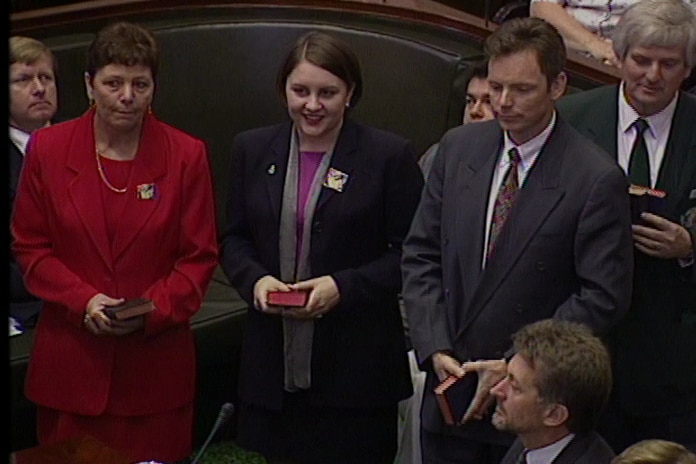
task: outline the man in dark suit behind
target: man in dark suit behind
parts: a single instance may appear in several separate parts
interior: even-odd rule
[[[518,437],[500,464],[526,463],[581,464],[608,464],[614,456],[612,449],[594,430],[600,415],[608,400],[612,386],[612,375],[609,353],[602,341],[591,333],[588,327],[582,324],[554,319],[547,319],[525,326],[513,335],[514,354],[507,367],[507,375],[491,391],[498,403],[491,422],[498,429],[515,433]]]
[[[494,429],[489,420],[480,420],[491,400],[488,390],[506,374],[506,358],[511,349],[510,335],[526,324],[550,317],[587,323],[597,333],[606,333],[627,311],[631,289],[633,259],[627,182],[621,170],[598,148],[555,114],[554,104],[566,89],[565,48],[561,37],[553,27],[539,18],[521,18],[505,22],[486,40],[491,98],[497,120],[451,128],[444,136],[403,249],[402,270],[404,277],[403,294],[414,346],[427,378],[422,410],[422,444],[424,463],[498,464],[514,437]],[[464,376],[463,361],[490,360],[480,369],[478,392],[461,426],[445,425],[432,389],[448,375]]]
[[[47,46],[33,38],[14,36],[9,39],[9,100],[9,199],[10,211],[14,202],[17,184],[22,166],[27,143],[32,132],[49,124],[57,109],[56,62],[53,54]],[[17,264],[11,251],[10,254],[10,272],[11,294],[10,314],[24,324],[33,322],[41,308],[41,302],[28,292],[24,286],[22,273]]]
[[[610,154],[629,175],[631,181],[666,192],[665,203],[658,215],[645,213],[633,227],[635,250],[635,277],[630,311],[612,335],[615,384],[609,419],[602,431],[616,452],[641,439],[660,438],[677,441],[696,450],[696,269],[693,263],[696,244],[696,98],[678,89],[696,62],[696,16],[681,0],[646,0],[630,8],[623,16],[614,35],[614,49],[620,64],[622,79],[620,85],[603,87],[563,98],[558,105],[560,115]],[[632,148],[639,138],[633,124],[639,117],[648,122],[644,137],[647,155],[644,179],[637,178],[636,164],[641,151],[632,156]]]

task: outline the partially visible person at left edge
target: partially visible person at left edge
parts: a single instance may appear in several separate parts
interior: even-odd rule
[[[624,169],[631,183],[666,191],[664,207],[656,214],[644,213],[640,224],[634,224],[635,266],[631,308],[612,335],[615,384],[606,418],[600,430],[617,453],[639,440],[653,438],[676,441],[696,451],[696,267],[693,262],[696,251],[696,97],[678,89],[696,63],[696,15],[682,0],[643,0],[627,9],[615,29],[613,44],[620,66],[622,80],[620,84],[601,87],[562,98],[558,104],[559,113],[572,125],[599,145]]]
[[[405,336],[399,306],[401,248],[424,182],[411,143],[402,137],[352,121],[347,114],[359,100],[363,89],[360,63],[348,44],[327,33],[311,32],[299,38],[280,66],[276,89],[290,116],[288,122],[240,133],[233,143],[226,229],[222,241],[222,266],[230,281],[249,304],[239,379],[240,415],[237,443],[263,454],[269,462],[392,464],[397,448],[397,403],[412,394]],[[267,304],[269,291],[309,290],[308,304],[299,308],[274,307]]]
[[[195,346],[189,318],[199,310],[217,261],[216,230],[212,184],[205,143],[157,120],[149,109],[154,95],[159,61],[159,47],[152,33],[139,26],[121,22],[104,27],[89,46],[84,84],[95,105],[79,118],[35,131],[30,140],[12,220],[13,249],[24,272],[28,289],[45,301],[34,339],[25,385],[26,396],[38,405],[37,426],[39,444],[58,442],[69,437],[89,434],[134,461],[155,460],[171,463],[188,457],[192,450],[195,384]],[[151,313],[121,321],[108,319],[103,309],[137,297],[152,299],[156,307]]]
[[[56,61],[52,52],[45,44],[33,38],[18,36],[14,36],[9,39],[9,162],[10,169],[9,178],[9,203],[11,211],[16,195],[17,185],[22,167],[27,143],[32,132],[50,124],[57,110]],[[42,306],[41,301],[27,291],[23,281],[23,276],[13,254],[10,250],[10,315],[25,325],[35,323]]]

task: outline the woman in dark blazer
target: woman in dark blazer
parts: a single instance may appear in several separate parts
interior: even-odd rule
[[[192,450],[195,386],[195,346],[189,320],[199,309],[218,259],[213,191],[205,143],[158,120],[148,111],[153,97],[159,59],[159,50],[152,33],[134,24],[116,23],[101,30],[89,49],[85,84],[94,106],[81,117],[32,132],[19,184],[12,224],[15,239],[13,247],[29,290],[45,301],[33,343],[25,386],[26,396],[38,405],[38,439],[41,444],[61,441],[72,436],[92,435],[133,462],[153,459],[171,463],[188,457]],[[138,297],[153,300],[154,311],[124,320],[111,320],[104,309]]]
[[[392,463],[397,447],[397,403],[412,393],[404,331],[398,302],[401,248],[424,184],[410,142],[396,135],[346,120],[346,112],[361,98],[362,80],[359,62],[347,44],[328,34],[313,32],[300,37],[279,70],[277,89],[288,110],[291,121],[242,133],[235,138],[227,206],[227,223],[221,246],[222,266],[231,282],[250,305],[242,355],[239,391],[241,401],[238,443],[261,453],[271,462],[324,463]],[[269,292],[308,291],[307,304],[297,307],[268,305]]]

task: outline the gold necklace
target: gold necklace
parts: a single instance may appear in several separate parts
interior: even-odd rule
[[[128,186],[121,189],[114,187],[109,181],[106,176],[100,160],[101,154],[97,147],[95,147],[96,159],[98,172],[103,183],[112,191],[118,193],[124,193],[128,190]]]

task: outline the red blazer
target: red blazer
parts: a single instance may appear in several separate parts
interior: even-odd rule
[[[217,261],[216,224],[211,176],[204,143],[147,115],[144,122],[140,146],[133,168],[128,202],[110,247],[100,191],[103,187],[96,166],[92,110],[81,117],[34,132],[20,179],[12,224],[15,240],[13,247],[29,290],[46,302],[35,335],[25,386],[26,396],[39,405],[85,415],[98,415],[105,412],[121,415],[142,415],[171,409],[192,401],[195,393],[195,351],[189,320],[200,307]],[[140,296],[153,299],[158,309],[146,316],[144,331],[123,337],[95,336],[83,328],[82,321],[88,300],[99,292],[115,297],[131,298]],[[154,183],[157,193],[153,199],[138,199],[134,186]]]

